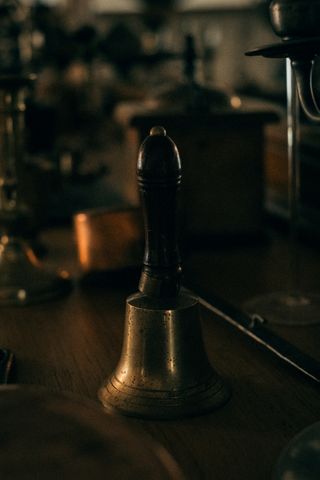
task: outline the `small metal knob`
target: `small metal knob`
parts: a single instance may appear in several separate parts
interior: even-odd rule
[[[151,128],[150,132],[150,136],[155,136],[157,135],[162,136],[166,136],[166,130],[161,126],[155,126]]]

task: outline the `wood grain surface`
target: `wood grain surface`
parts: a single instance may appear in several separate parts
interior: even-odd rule
[[[231,386],[233,396],[227,405],[211,414],[180,421],[143,421],[135,419],[125,419],[137,432],[154,438],[169,451],[181,467],[187,479],[244,480],[270,480],[273,468],[282,449],[296,433],[319,419],[320,409],[320,389],[227,324],[202,309],[203,333],[208,354],[213,366]],[[24,384],[42,385],[55,392],[67,391],[97,401],[97,391],[105,377],[111,373],[117,362],[121,347],[126,296],[137,289],[135,282],[108,276],[93,285],[80,282],[74,239],[70,229],[57,229],[46,232],[42,237],[50,252],[44,263],[48,267],[64,267],[70,270],[75,280],[75,288],[69,296],[51,302],[20,308],[2,308],[0,312],[0,346],[14,350],[17,360],[15,381]],[[185,261],[185,276],[195,278],[205,287],[237,305],[253,295],[285,287],[287,279],[288,248],[285,236],[272,235],[267,242],[249,246],[243,245],[194,251]],[[278,327],[277,332],[320,360],[320,326],[307,327]],[[302,285],[320,291],[320,253],[315,247],[302,246]]]

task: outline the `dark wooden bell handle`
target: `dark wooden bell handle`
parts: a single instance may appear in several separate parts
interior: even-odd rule
[[[153,127],[150,133],[141,146],[138,159],[137,174],[145,225],[145,249],[143,267],[139,285],[140,292],[150,297],[160,298],[175,297],[180,291],[181,263],[178,244],[178,193],[180,189],[181,175],[181,164],[177,148],[174,143],[167,135],[164,127]]]

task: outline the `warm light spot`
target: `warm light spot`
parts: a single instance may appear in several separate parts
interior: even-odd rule
[[[70,276],[68,271],[64,270],[60,271],[60,276],[64,279],[68,279]]]
[[[9,237],[7,235],[3,235],[2,237],[1,235],[1,243],[5,245],[9,243]]]
[[[23,289],[19,289],[17,293],[17,298],[22,301],[24,301],[25,300],[27,296],[27,292]]]
[[[78,213],[77,215],[77,219],[80,221],[86,221],[87,217],[87,214],[83,213]]]
[[[239,97],[234,95],[234,96],[231,97],[230,102],[232,107],[235,108],[240,108],[242,104],[241,99]]]

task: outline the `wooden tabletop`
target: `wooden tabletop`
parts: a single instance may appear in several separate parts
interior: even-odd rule
[[[180,465],[187,479],[246,480],[262,480],[271,478],[273,468],[282,449],[295,434],[319,419],[320,401],[320,388],[315,385],[226,323],[209,312],[202,309],[203,334],[208,355],[214,367],[231,387],[232,397],[228,404],[211,414],[178,421],[146,421],[131,419],[125,421],[139,433],[152,436],[168,450]],[[48,248],[48,255],[43,262],[48,267],[68,267],[75,279],[75,287],[69,296],[50,302],[19,308],[1,308],[0,315],[1,347],[12,349],[17,357],[16,382],[24,384],[44,385],[54,392],[68,391],[97,401],[97,391],[105,377],[111,373],[117,362],[121,348],[126,296],[137,289],[134,279],[125,282],[113,281],[111,276],[98,284],[81,284],[73,236],[70,229],[55,229],[41,235]],[[282,288],[286,285],[288,274],[288,245],[286,236],[270,234],[266,241],[250,245],[238,245],[198,249],[188,256],[185,265],[185,277],[197,280],[202,286],[237,305],[253,295]],[[320,360],[320,326],[306,327],[277,327],[277,332]],[[304,245],[301,249],[301,283],[304,288],[320,291],[320,252],[314,247]]]

